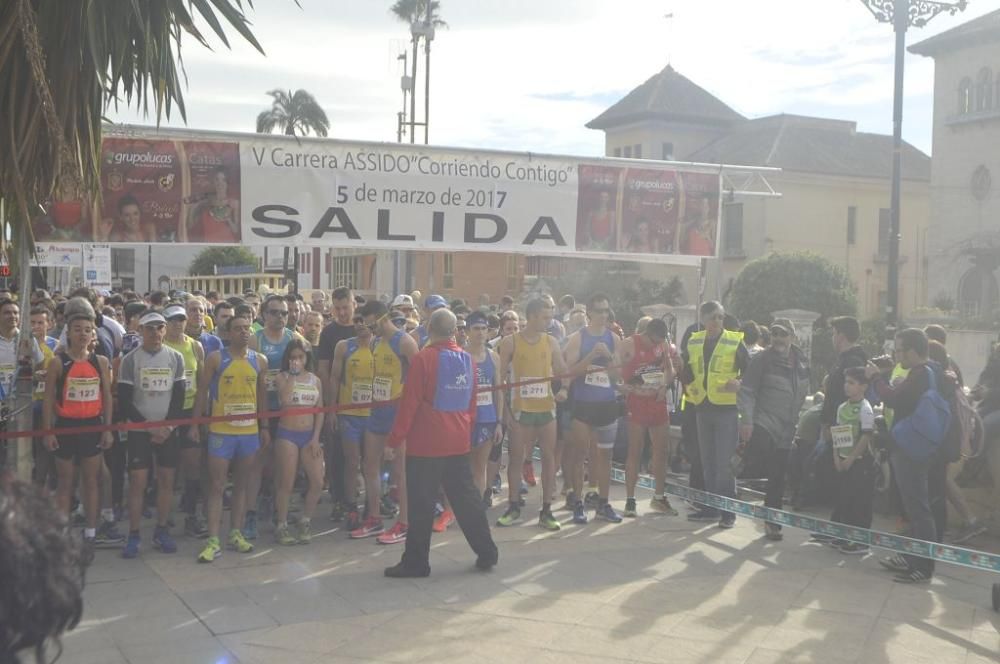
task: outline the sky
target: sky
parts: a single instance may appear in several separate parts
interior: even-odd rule
[[[584,128],[589,121],[669,63],[681,73],[748,117],[790,113],[857,121],[859,131],[892,133],[893,37],[891,26],[878,23],[860,0],[441,0],[441,16],[450,27],[438,30],[431,49],[430,136],[431,144],[591,156],[603,155],[604,133]],[[348,140],[396,141],[396,114],[402,107],[399,53],[409,50],[409,28],[389,13],[390,0],[299,0],[259,0],[250,11],[252,28],[267,54],[263,56],[232,33],[230,51],[214,40],[212,51],[187,38],[182,52],[187,78],[187,127],[252,133],[257,113],[270,107],[269,89],[306,89],[316,97],[330,118],[332,137]],[[907,53],[905,68],[904,139],[930,154],[932,123],[933,60]],[[939,15],[926,28],[910,30],[908,45],[999,8],[1000,0],[970,0],[968,10],[955,16]],[[110,113],[112,120],[150,125],[156,121],[133,112]],[[423,117],[423,53],[418,76],[418,121]],[[179,116],[163,124],[185,126]]]

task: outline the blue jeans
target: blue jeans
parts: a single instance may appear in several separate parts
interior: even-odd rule
[[[913,460],[898,448],[893,450],[890,456],[891,468],[903,503],[904,511],[910,521],[910,537],[930,542],[938,542],[934,517],[931,508],[928,482],[931,463],[929,461],[919,462]],[[921,571],[930,577],[934,570],[934,560],[903,554],[912,569]]]
[[[706,491],[719,495],[732,498],[736,498],[736,485],[730,458],[736,453],[739,441],[738,426],[738,411],[736,407],[716,407],[703,405],[697,408],[696,416],[699,446]],[[734,514],[724,511],[720,514],[726,518],[731,518]]]

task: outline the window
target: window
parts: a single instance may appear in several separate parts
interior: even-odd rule
[[[723,250],[725,256],[745,256],[743,245],[743,203],[723,205]]]
[[[517,255],[507,255],[506,266],[507,283],[506,287],[507,293],[512,295],[520,290],[520,286],[518,282],[518,264]]]
[[[642,144],[637,144],[633,146],[633,157],[637,159],[642,159]]]
[[[661,159],[669,161],[674,159],[674,146],[672,142],[662,142],[662,148]]]
[[[339,286],[346,286],[354,288],[359,286],[358,276],[359,272],[358,258],[353,256],[338,256],[333,258],[333,268],[334,278],[333,282]]]
[[[135,249],[111,248],[111,269],[113,274],[118,275],[125,273],[134,274],[135,270]]]
[[[856,206],[849,206],[847,216],[847,245],[852,246],[856,244],[856,226],[857,210]]]
[[[884,260],[888,259],[891,233],[891,214],[890,209],[883,208],[879,210],[878,228],[877,249],[877,257]]]
[[[443,257],[443,288],[448,289],[454,288],[454,253],[445,253]]]
[[[632,156],[632,146],[625,146],[624,149],[623,156],[626,158],[631,158]]]
[[[613,156],[619,159],[622,155],[622,149],[619,147],[617,147],[613,149]]]
[[[966,77],[960,81],[958,92],[958,114],[967,114],[971,112],[973,107],[972,96],[972,82],[970,78]]]
[[[992,71],[987,67],[983,67],[980,71],[977,78],[975,107],[977,111],[985,111],[991,109],[993,105],[993,80]]]

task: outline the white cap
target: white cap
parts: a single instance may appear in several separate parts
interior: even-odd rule
[[[411,296],[406,294],[401,294],[396,296],[391,305],[392,308],[405,307],[411,308],[415,308],[414,302]]]
[[[140,318],[139,323],[140,326],[144,326],[152,324],[164,324],[167,322],[161,313],[153,311],[145,314]]]
[[[187,316],[186,309],[180,305],[170,305],[163,310],[163,318],[167,320],[179,316],[183,316],[186,320]]]

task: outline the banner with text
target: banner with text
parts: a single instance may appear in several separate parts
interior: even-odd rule
[[[36,224],[36,238],[56,241],[147,242],[339,247],[350,248],[467,250],[607,258],[690,264],[718,254],[721,178],[719,167],[484,151],[271,136],[129,129],[128,134],[105,138],[102,165],[102,203],[98,205],[54,201],[47,216]]]

